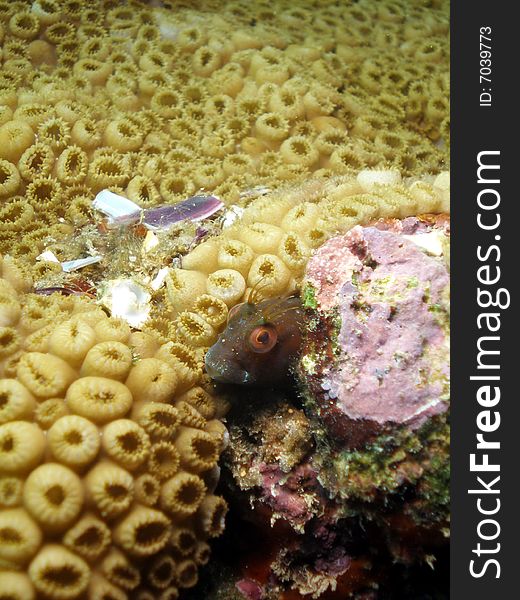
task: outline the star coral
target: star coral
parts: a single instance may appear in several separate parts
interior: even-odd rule
[[[165,2],[152,5],[136,0],[129,7],[109,8],[112,4],[97,0],[86,8],[69,2],[52,1],[32,5],[23,2],[7,5],[2,14],[4,67],[0,83],[0,105],[3,109],[0,130],[5,175],[0,185],[0,195],[8,200],[24,192],[34,175],[48,176],[68,185],[83,182],[92,194],[104,186],[120,186],[136,199],[144,193],[150,204],[176,201],[200,187],[218,191],[228,203],[239,199],[240,190],[262,184],[276,189],[288,181],[301,182],[313,173],[351,174],[362,167],[397,168],[409,176],[438,172],[447,164],[449,145],[447,127],[449,85],[446,66],[448,59],[446,2],[436,2],[426,9],[419,3],[392,2],[390,12],[367,0],[359,6],[304,1],[295,12],[288,0],[277,0],[275,11],[264,1],[248,5],[208,0],[188,6]],[[158,138],[163,156],[185,149],[190,154],[180,172],[173,159],[167,162],[161,179],[169,178],[169,185],[139,178],[153,176],[145,165]],[[74,222],[75,208],[57,203],[45,208],[49,220],[62,216]],[[104,143],[114,149],[111,158],[96,156],[95,149]],[[125,165],[132,154],[138,161],[131,178]],[[267,167],[272,151],[278,152],[277,168]],[[0,252],[10,246],[7,235],[0,233]],[[200,119],[201,108],[213,117],[206,125]],[[200,25],[200,14],[207,15],[203,29]],[[397,11],[400,19],[387,17]]]
[[[13,582],[26,570],[28,577],[19,582],[27,597],[74,598],[88,590],[88,598],[97,598],[102,588],[113,597],[126,598],[128,593],[157,594],[167,586],[170,597],[198,582],[198,566],[207,561],[207,552],[199,545],[222,533],[227,506],[223,499],[214,495],[214,471],[222,445],[223,425],[214,425],[215,408],[212,396],[193,385],[201,381],[202,369],[190,350],[178,343],[175,356],[140,358],[133,346],[129,326],[107,316],[89,301],[73,296],[23,294],[29,283],[12,260],[4,257],[0,282],[1,345],[0,364],[0,501],[1,577]],[[180,545],[174,532],[180,528],[194,540],[190,546]],[[155,354],[162,349],[157,342]]]

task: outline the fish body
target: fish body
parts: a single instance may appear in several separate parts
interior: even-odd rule
[[[217,382],[264,387],[287,386],[291,380],[291,367],[299,353],[302,340],[302,323],[303,311],[299,298],[293,297],[265,300],[259,303],[245,302],[232,308],[229,315],[227,327],[216,342],[208,351],[205,358],[206,372]]]

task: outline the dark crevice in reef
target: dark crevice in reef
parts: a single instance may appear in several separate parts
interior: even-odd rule
[[[228,388],[232,407],[227,417],[231,445],[224,454],[221,479],[216,493],[224,495],[230,507],[225,533],[212,543],[212,561],[201,570],[198,586],[185,594],[186,600],[307,600],[312,596],[301,594],[283,581],[284,571],[290,580],[298,579],[298,573],[327,573],[338,582],[335,591],[330,588],[319,596],[320,600],[446,600],[449,596],[449,549],[445,539],[419,526],[410,533],[402,522],[403,540],[389,534],[382,524],[386,518],[395,518],[395,506],[413,500],[413,489],[404,487],[398,498],[394,498],[373,520],[367,503],[357,501],[349,504],[350,514],[344,513],[345,503],[335,503],[310,469],[291,486],[291,479],[282,490],[299,498],[310,492],[323,503],[315,513],[305,516],[300,532],[292,527],[300,516],[289,511],[271,525],[273,513],[281,510],[266,493],[258,478],[258,464],[276,458],[292,475],[302,466],[312,464],[311,458],[316,452],[311,423],[306,420],[296,393],[238,388]],[[279,426],[295,423],[299,434],[295,437],[285,436],[286,446],[275,446],[281,436]],[[413,555],[415,543],[422,553],[422,561],[416,561]],[[236,584],[242,585],[249,596],[239,592]],[[307,426],[310,441],[303,436]],[[396,556],[400,556],[403,563],[396,562]]]

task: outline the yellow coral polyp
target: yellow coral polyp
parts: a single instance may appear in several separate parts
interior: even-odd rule
[[[96,121],[87,117],[88,118],[81,118],[76,121],[72,127],[71,136],[72,141],[84,150],[90,150],[101,144],[102,136],[101,129]]]
[[[148,462],[148,469],[157,479],[161,481],[170,477],[176,473],[179,467],[180,460],[178,451],[173,443],[166,441],[160,441],[152,445]]]
[[[51,25],[59,19],[61,15],[61,8],[56,0],[36,0],[32,5],[32,13],[37,16],[44,25]]]
[[[89,420],[77,415],[64,415],[57,419],[50,427],[47,436],[49,447],[55,459],[72,468],[81,468],[86,466],[93,462],[97,455],[100,447],[100,433],[97,427]]]
[[[258,288],[261,294],[266,295],[275,296],[281,294],[288,286],[291,276],[291,272],[278,256],[269,254],[262,254],[254,260],[249,272],[247,282],[249,287],[254,288]]]
[[[155,438],[159,438],[170,439],[174,433],[180,422],[180,416],[176,408],[167,404],[158,402],[146,402],[136,409],[135,418],[140,425],[144,428],[147,433]]]
[[[202,46],[195,51],[192,57],[192,67],[195,74],[202,77],[207,77],[220,67],[221,61],[221,56],[216,51],[209,47]]]
[[[166,281],[168,300],[173,311],[179,313],[191,306],[192,294],[198,296],[206,293],[206,278],[204,274],[194,270],[174,269],[170,269]]]
[[[218,457],[218,447],[212,436],[207,433],[191,427],[181,427],[176,437],[175,443],[180,455],[182,464],[189,470],[198,473],[210,469],[216,464]]]
[[[94,516],[90,514],[86,514],[71,528],[66,533],[63,538],[63,543],[72,551],[89,561],[93,561],[98,559],[108,547],[111,541],[111,532],[105,523]]]
[[[165,402],[172,398],[176,389],[177,381],[175,370],[165,362],[155,358],[146,358],[137,362],[126,381],[126,386],[132,393],[133,398],[138,401],[143,400],[158,402]]]
[[[0,294],[0,326],[5,327],[9,327],[17,323],[21,315],[21,307],[14,294]]]
[[[94,331],[90,326],[81,321],[76,320],[72,320],[59,325],[52,333],[49,338],[48,347],[49,351],[76,366],[80,364],[91,347],[95,344],[96,338]]]
[[[15,353],[20,347],[20,337],[16,329],[8,327],[0,327],[0,357],[6,357],[11,355]]]
[[[30,579],[26,574],[16,571],[3,570],[5,571],[0,572],[0,588],[5,596],[11,600],[35,600],[35,591]]]
[[[129,347],[121,342],[117,341],[104,341],[96,344],[89,349],[81,365],[81,376],[98,376],[123,381],[127,376],[132,365],[133,358],[132,353]]]
[[[246,283],[244,278],[241,273],[233,269],[220,269],[209,275],[207,282],[207,293],[224,302],[229,307],[237,303],[242,297],[246,288]]]
[[[57,178],[63,183],[68,185],[81,183],[85,179],[88,168],[88,158],[85,152],[80,148],[76,146],[68,146],[60,155],[57,162]]]
[[[68,145],[70,138],[70,126],[66,121],[58,117],[52,117],[42,123],[37,129],[38,141],[49,144],[53,151],[62,151]]]
[[[166,553],[155,558],[147,575],[148,579],[153,586],[158,589],[165,589],[171,584],[175,582],[177,575],[177,565],[173,558]]]
[[[29,565],[28,574],[35,588],[42,596],[56,598],[63,600],[71,600],[86,590],[90,576],[90,568],[85,561],[61,545],[55,544],[48,544],[42,548]]]
[[[193,587],[197,584],[198,578],[198,571],[196,563],[189,559],[180,562],[177,566],[177,577],[178,583],[181,588],[189,588]]]
[[[150,440],[144,429],[133,421],[128,419],[121,419],[110,422],[103,430],[102,446],[107,455],[116,463],[120,464],[122,467],[131,471],[136,469],[146,461],[148,457],[150,449]]]
[[[143,208],[153,206],[158,203],[160,199],[160,195],[154,182],[146,176],[139,175],[134,177],[129,181],[126,192],[127,192],[127,197],[135,202]]]
[[[126,512],[132,503],[134,494],[133,483],[133,478],[129,472],[113,463],[107,461],[103,461],[94,466],[88,473],[85,478],[85,484],[87,495],[87,499],[99,512],[105,518],[114,518]]]
[[[87,183],[96,190],[100,190],[104,188],[118,187],[126,185],[130,177],[129,170],[122,157],[115,153],[112,155],[95,157],[89,164]]]
[[[55,180],[50,177],[39,176],[31,181],[26,188],[26,195],[27,199],[36,211],[40,212],[45,212],[56,208],[62,198],[62,189],[59,181]]]
[[[100,85],[104,84],[112,71],[112,67],[110,63],[101,61],[93,58],[82,58],[76,62],[73,68],[74,75],[81,77],[85,77],[92,85]]]
[[[15,165],[8,161],[0,158],[0,198],[11,196],[17,192],[21,181],[20,174]]]
[[[135,126],[127,119],[119,119],[109,123],[104,133],[104,140],[107,145],[120,151],[125,152],[139,149],[143,142],[143,136]]]
[[[126,342],[130,334],[130,327],[123,319],[115,318],[108,319],[104,318],[97,321],[94,326],[94,330],[97,338],[100,342],[109,341]]]
[[[175,514],[185,518],[195,513],[203,499],[206,489],[203,480],[197,475],[182,471],[164,483],[161,489],[160,502],[161,507],[169,513]]]
[[[46,430],[50,428],[58,419],[68,414],[68,408],[63,399],[56,398],[52,398],[39,403],[37,406],[34,417],[36,422],[40,427],[41,429]]]
[[[88,598],[92,600],[102,600],[108,598],[112,600],[126,600],[127,596],[123,590],[112,584],[105,578],[95,574],[90,579],[88,590]]]
[[[0,506],[4,508],[9,508],[19,506],[22,502],[23,478],[12,476],[4,475],[0,477]]]
[[[23,567],[36,553],[42,541],[43,536],[41,531],[37,524],[23,508],[14,508],[0,511],[0,561],[11,564],[16,569]]]
[[[227,305],[221,300],[209,294],[203,294],[197,298],[193,306],[194,312],[205,320],[209,325],[215,329],[217,329],[226,322],[228,311]]]
[[[174,528],[171,534],[170,542],[173,548],[183,556],[190,556],[196,548],[197,544],[197,538],[192,530],[188,528]]]
[[[75,377],[75,373],[69,364],[61,358],[48,354],[37,352],[29,352],[24,355],[18,363],[17,372],[17,377],[29,390],[33,394],[41,399],[49,398],[58,396],[64,392]]]
[[[179,399],[175,406],[179,413],[181,423],[186,426],[195,428],[204,429],[206,424],[206,420],[198,410],[194,406],[183,400]]]
[[[269,253],[275,251],[279,244],[283,235],[283,230],[276,226],[266,222],[258,222],[238,229],[238,235],[241,241],[246,244],[257,254]],[[282,208],[282,213],[284,212]]]
[[[55,159],[53,150],[49,145],[41,142],[37,142],[31,146],[22,154],[18,163],[19,172],[26,181],[31,181],[37,177],[49,175],[53,167]]]
[[[310,249],[300,237],[294,233],[287,233],[282,239],[278,250],[278,254],[286,266],[296,275],[302,273],[307,261],[311,254]]]
[[[101,424],[126,415],[132,404],[132,395],[128,387],[117,381],[103,377],[87,376],[72,382],[67,391],[65,399],[70,410],[96,423]]]
[[[84,490],[81,480],[72,470],[58,463],[46,463],[38,467],[30,474],[25,483],[23,493],[23,502],[25,507],[45,531],[53,532],[62,531],[74,522],[79,515],[83,507],[84,495]]]
[[[212,495],[207,495],[202,501],[198,511],[200,515],[202,527],[209,537],[216,537],[222,533],[224,526],[224,521],[227,510],[227,504],[223,498]]]
[[[175,322],[175,329],[180,338],[191,346],[196,347],[209,347],[216,339],[217,335],[215,329],[201,316],[194,312],[185,311],[178,316]]]
[[[154,506],[158,500],[161,488],[159,480],[151,474],[146,473],[140,476],[135,480],[134,484],[135,498],[137,502],[146,506]]]
[[[269,142],[282,142],[289,134],[289,125],[288,121],[276,112],[271,113],[265,113],[256,119],[255,126],[256,131],[261,138]]]
[[[168,173],[160,183],[160,193],[163,199],[167,202],[175,202],[181,200],[190,195],[194,188],[193,184],[184,177],[173,173]]]
[[[8,26],[11,33],[17,37],[26,40],[30,40],[37,36],[40,28],[40,22],[37,16],[29,12],[17,12],[10,18]]]
[[[139,570],[132,564],[124,554],[113,547],[103,559],[101,565],[101,572],[110,582],[119,587],[129,591],[134,589],[139,585],[141,578]]]
[[[168,518],[160,511],[147,507],[138,505],[130,511],[130,513],[117,524],[113,531],[113,536],[115,543],[125,550],[131,555],[141,557],[154,555],[166,546],[169,538],[171,526]]]
[[[30,125],[22,120],[12,120],[0,126],[0,158],[8,160],[16,164],[23,153],[34,141],[34,133]]]
[[[46,28],[45,32],[45,36],[48,41],[56,45],[65,42],[74,40],[76,33],[76,29],[72,23],[64,22],[58,22],[60,23],[55,23]]]

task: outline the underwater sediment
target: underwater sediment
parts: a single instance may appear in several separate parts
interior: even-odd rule
[[[254,439],[267,420],[280,425],[265,429],[270,453],[263,447],[254,450],[265,464],[260,503],[269,507],[260,529],[269,542],[271,512],[295,535],[274,567],[276,586],[234,573],[216,594],[226,598],[262,593],[281,599],[286,594],[324,593],[339,581],[339,593],[366,593],[348,582],[365,572],[371,590],[383,576],[356,546],[360,523],[372,522],[392,561],[431,560],[428,536],[446,532],[447,397],[416,427],[401,427],[410,414],[399,404],[389,419],[379,412],[369,437],[354,444],[346,442],[347,423],[339,418],[341,434],[328,444],[311,376],[295,395],[265,392],[274,402],[261,409],[244,391],[220,393],[204,371],[204,356],[226,325],[228,313],[254,290],[265,300],[301,292],[305,271],[331,238],[382,219],[406,219],[423,213],[449,213],[449,77],[448,2],[327,2],[141,2],[54,0],[0,1],[0,437],[0,587],[12,598],[183,598],[197,582],[199,567],[211,560],[209,540],[222,532],[228,502],[243,519],[258,520],[256,508],[248,513],[241,498],[246,488],[239,471],[254,455],[238,443],[247,432]],[[197,223],[186,220],[156,234],[153,248],[139,224],[108,229],[91,202],[103,188],[125,196],[144,208],[175,204],[196,193],[217,196],[226,206],[214,217]],[[138,328],[108,314],[106,296],[120,282],[150,298],[144,322]],[[421,324],[431,349],[443,310],[426,311],[434,321]],[[70,274],[61,263],[97,256],[99,261]],[[226,417],[231,444],[223,462],[226,484],[218,488],[218,459],[227,444]],[[252,413],[244,425],[236,409],[242,399]],[[394,514],[381,509],[388,495],[394,500]],[[169,270],[157,287],[152,286],[164,266]],[[306,544],[313,534],[321,542],[309,549]],[[287,485],[291,494],[268,494]],[[345,402],[343,414],[358,420]]]

